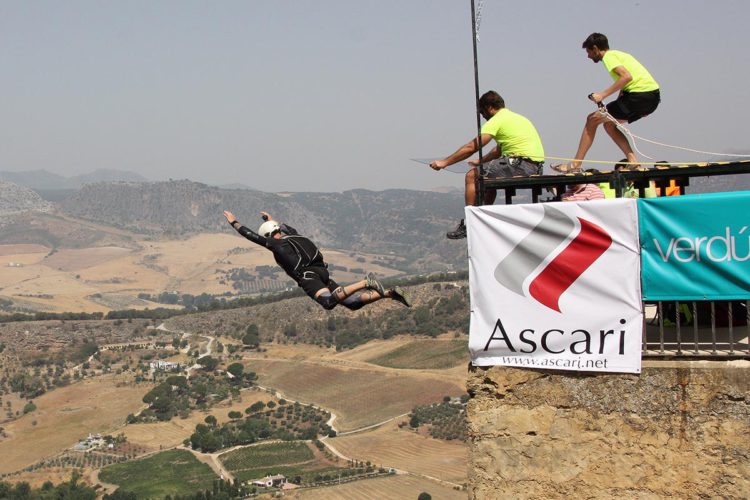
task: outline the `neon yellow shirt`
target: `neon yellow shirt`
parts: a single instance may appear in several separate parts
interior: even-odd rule
[[[513,112],[506,108],[502,108],[481,127],[481,133],[491,135],[497,143],[503,156],[522,157],[538,162],[544,161],[544,150],[538,133],[531,121],[519,114]]]
[[[646,92],[659,89],[659,85],[644,66],[631,55],[622,51],[612,50],[607,50],[603,56],[602,61],[605,67],[615,81],[620,78],[613,70],[621,65],[631,74],[632,79],[622,90],[629,92]]]
[[[603,193],[605,198],[607,199],[616,198],[616,193],[615,189],[611,188],[609,182],[603,182],[605,183],[601,183],[597,184],[597,185]]]

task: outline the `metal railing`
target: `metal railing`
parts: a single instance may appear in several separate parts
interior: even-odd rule
[[[644,302],[645,322],[642,343],[642,352],[645,357],[675,356],[706,357],[750,358],[750,301],[725,301],[671,302]]]
[[[512,204],[518,190],[531,190],[531,202],[536,203],[540,201],[540,196],[549,189],[554,189],[559,193],[563,193],[569,185],[608,183],[620,197],[623,190],[630,182],[638,189],[641,197],[643,197],[652,180],[657,187],[666,188],[672,180],[686,193],[691,178],[743,174],[750,173],[750,161],[739,161],[735,162],[707,163],[691,165],[622,171],[603,171],[553,175],[536,175],[521,177],[478,179],[478,190],[483,197],[486,190],[495,189],[505,191],[505,204]]]
[[[734,359],[739,358],[750,359],[750,300],[740,301],[663,302],[644,302],[645,320],[642,343],[642,353],[644,357],[681,357]],[[557,199],[571,185],[608,183],[619,198],[628,184],[638,189],[641,197],[652,183],[664,193],[672,180],[685,193],[692,177],[719,176],[750,173],[750,161],[738,161],[623,171],[601,171],[554,175],[484,179],[478,180],[479,199],[484,199],[485,191],[491,189],[504,190],[506,204],[512,204],[519,191],[531,191],[531,202],[551,201],[539,199],[545,192],[552,191],[552,200]]]

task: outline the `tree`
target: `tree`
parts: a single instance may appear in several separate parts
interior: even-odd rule
[[[111,494],[105,494],[103,498],[105,500],[137,500],[137,496],[135,493],[124,491],[120,488]]]
[[[177,375],[173,375],[166,378],[165,382],[171,386],[174,386],[182,388],[187,388],[188,385],[186,377]]]
[[[432,500],[432,498],[430,494],[426,492],[421,492],[423,493],[420,493],[417,500]]]
[[[250,414],[250,413],[254,413],[260,411],[264,409],[266,405],[263,401],[257,401],[245,410],[245,413]]]
[[[206,423],[212,427],[216,427],[217,423],[217,421],[216,417],[212,415],[208,415],[204,420]]]
[[[419,427],[420,423],[420,421],[417,415],[412,415],[412,416],[409,422],[410,427],[414,428],[415,429]]]
[[[296,337],[297,335],[296,323],[290,323],[289,324],[285,326],[284,331],[285,336],[290,337]]]
[[[244,346],[251,347],[256,347],[260,344],[259,331],[257,325],[252,324],[247,327],[244,335],[242,338],[242,342]]]
[[[227,367],[227,372],[228,372],[234,377],[237,379],[240,379],[242,375],[244,370],[244,366],[240,363],[233,363]]]
[[[212,452],[217,450],[220,448],[220,444],[219,439],[215,436],[210,433],[203,436],[203,438],[200,443],[200,449],[205,452]]]
[[[203,369],[207,371],[211,371],[215,370],[219,363],[219,360],[214,358],[210,356],[204,356],[197,361],[203,368]]]
[[[28,482],[19,482],[14,486],[14,491],[10,493],[9,498],[16,498],[21,499],[30,498],[31,492],[31,488]]]

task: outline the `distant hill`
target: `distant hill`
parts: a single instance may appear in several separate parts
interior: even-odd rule
[[[87,183],[113,181],[145,182],[149,180],[136,173],[125,171],[106,169],[97,169],[92,172],[70,177],[66,177],[43,170],[21,171],[0,171],[0,180],[11,182],[26,187],[36,190],[54,190],[77,189]]]
[[[222,214],[223,210],[230,210],[245,224],[254,229],[262,222],[259,215],[260,210],[268,211],[279,221],[286,222],[323,247],[396,255],[405,258],[404,269],[413,272],[444,270],[452,264],[464,268],[466,264],[466,244],[446,240],[445,232],[453,227],[463,214],[462,194],[404,190],[369,191],[355,190],[339,193],[290,193],[276,194],[238,189],[223,189],[186,180],[147,183],[113,182],[88,184],[60,203],[61,209],[70,216],[106,224],[138,233],[171,236],[180,236],[203,232],[232,232]]]
[[[222,189],[238,189],[255,191],[256,189],[250,186],[240,183],[232,183],[228,184],[224,184],[215,186],[218,187]]]
[[[54,206],[49,202],[44,200],[35,192],[28,188],[9,182],[0,181],[0,216],[5,216],[28,211],[47,212],[51,210]]]

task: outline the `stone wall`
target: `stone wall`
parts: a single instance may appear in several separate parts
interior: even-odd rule
[[[645,499],[670,497],[679,498],[750,498],[750,361],[644,361],[641,375],[607,374],[528,370],[503,367],[475,368],[469,373],[468,388],[472,397],[468,405],[470,497],[480,499],[513,498],[622,498]]]

